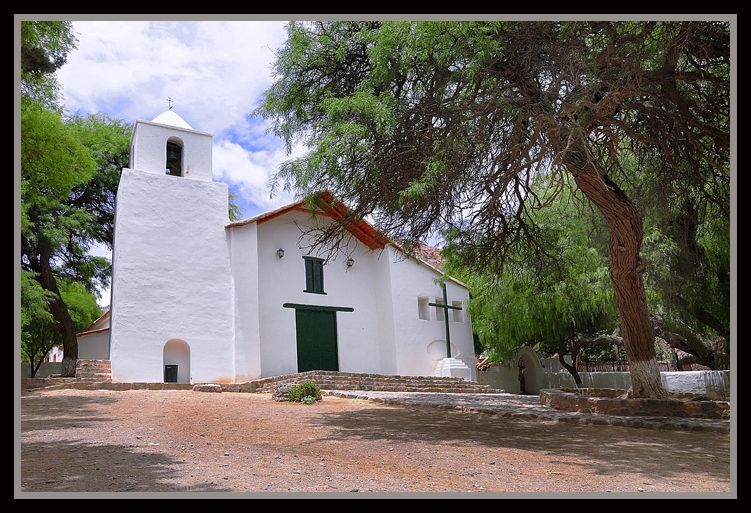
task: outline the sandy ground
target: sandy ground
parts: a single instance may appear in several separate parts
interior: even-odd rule
[[[22,486],[24,491],[219,491],[454,492],[730,492],[729,435],[716,433],[663,431],[634,428],[512,420],[485,414],[387,406],[365,401],[326,397],[314,406],[273,402],[267,394],[203,393],[188,391],[94,391],[62,390],[28,393],[22,397]]]

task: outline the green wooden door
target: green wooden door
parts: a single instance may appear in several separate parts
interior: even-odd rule
[[[336,312],[296,309],[297,354],[298,372],[313,370],[325,370],[338,371],[336,319]]]

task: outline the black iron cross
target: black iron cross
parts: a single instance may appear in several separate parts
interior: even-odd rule
[[[169,108],[167,109],[170,110],[172,109],[172,104],[174,100],[170,97],[167,98]]]
[[[443,300],[443,304],[435,303],[428,303],[429,306],[439,307],[444,309],[444,316],[446,332],[447,357],[451,358],[450,337],[450,332],[448,310],[450,309],[459,310],[463,309],[460,307],[452,306],[448,305],[446,286],[445,283],[442,283]]]

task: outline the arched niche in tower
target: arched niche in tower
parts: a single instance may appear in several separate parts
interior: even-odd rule
[[[174,176],[183,176],[183,142],[180,138],[172,136],[167,140],[166,147],[166,162],[165,164],[166,174]]]

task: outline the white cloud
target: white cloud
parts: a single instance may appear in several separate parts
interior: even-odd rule
[[[214,143],[213,154],[213,170],[215,178],[224,179],[239,184],[242,195],[250,202],[265,210],[274,208],[285,204],[294,201],[294,196],[278,187],[273,197],[269,193],[269,180],[283,162],[289,158],[293,158],[302,154],[302,148],[294,148],[291,156],[287,156],[285,150],[277,144],[275,148],[249,151],[239,144],[226,140]]]
[[[69,55],[68,62],[57,74],[63,89],[66,105],[71,111],[81,110],[88,113],[103,112],[130,120],[153,117],[167,108],[166,97],[175,98],[174,110],[197,129],[217,133],[242,121],[258,102],[261,94],[271,83],[271,63],[276,49],[281,46],[286,36],[283,22],[224,21],[220,22],[152,22],[109,21],[105,22],[75,22],[74,27],[79,47]]]

